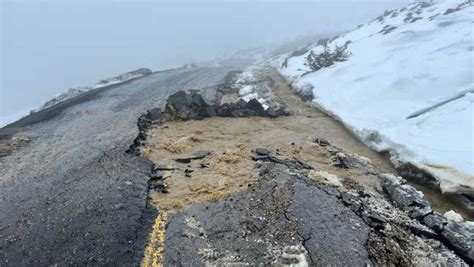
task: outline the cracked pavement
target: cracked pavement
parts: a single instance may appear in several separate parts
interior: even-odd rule
[[[270,163],[267,167],[267,172],[259,183],[254,184],[243,192],[239,192],[216,202],[193,205],[169,217],[165,245],[164,265],[171,266],[182,264],[195,266],[202,264],[201,259],[210,264],[233,264],[268,265],[278,263],[285,264],[281,254],[286,248],[303,244],[308,264],[337,265],[365,265],[371,263],[365,246],[370,228],[356,215],[338,199],[332,188],[318,185],[302,175],[291,175],[288,171],[288,166],[280,163]],[[201,233],[195,234],[186,222],[190,218],[199,222]],[[207,248],[205,252],[197,248]],[[352,257],[346,257],[349,252]]]
[[[159,72],[127,82],[98,90],[91,94],[41,112],[8,127],[0,129],[0,135],[4,138],[14,131],[16,136],[28,138],[31,142],[9,156],[0,159],[0,265],[62,265],[109,264],[138,265],[142,259],[147,237],[156,215],[156,209],[146,207],[147,183],[152,165],[148,160],[125,153],[138,133],[137,118],[147,110],[161,106],[168,95],[180,90],[210,88],[222,82],[232,67],[172,70]]]
[[[226,82],[233,67],[221,67],[164,71],[100,90],[87,97],[35,115],[0,132],[3,139],[13,131],[16,136],[30,141],[8,156],[0,159],[0,190],[1,194],[0,231],[0,265],[145,265],[161,264],[169,266],[238,265],[265,265],[288,266],[392,264],[409,265],[459,265],[465,263],[447,245],[462,252],[469,261],[473,250],[470,228],[450,222],[444,226],[442,219],[435,217],[430,205],[420,206],[427,212],[420,215],[413,203],[424,203],[414,189],[405,194],[408,186],[393,176],[387,175],[380,181],[379,177],[388,169],[380,157],[359,143],[331,119],[299,104],[294,117],[264,118],[255,111],[263,108],[257,102],[234,104],[230,114],[246,121],[247,125],[225,118],[228,125],[216,120],[217,136],[207,136],[214,146],[212,153],[190,159],[174,173],[175,182],[183,188],[189,187],[190,192],[165,187],[166,179],[174,179],[156,168],[168,157],[176,162],[178,152],[187,153],[186,142],[202,143],[205,139],[204,129],[211,133],[210,127],[192,127],[195,136],[180,128],[195,122],[208,123],[213,119],[195,116],[209,110],[209,104],[196,94],[176,93],[174,116],[204,120],[175,122],[172,117],[146,110],[164,106],[166,97],[182,90],[198,89],[205,95],[217,97],[216,88]],[[248,138],[252,132],[263,139],[253,138],[260,145],[267,142],[268,147],[257,147],[250,140],[237,140],[235,133],[244,130],[236,136]],[[284,85],[282,90],[274,90],[275,97],[295,102]],[[441,227],[440,231],[434,231],[417,221],[430,216],[432,227]],[[126,152],[133,145],[137,153],[147,151],[153,160]],[[391,204],[385,194],[403,196],[403,202]],[[154,115],[170,124],[154,129]],[[267,89],[277,84],[285,84],[280,77],[262,85]],[[328,136],[341,143],[343,148],[338,148],[323,138]],[[221,151],[225,144],[238,147],[240,151]],[[153,203],[150,199],[179,201],[168,206],[159,201]],[[153,156],[153,151],[164,147],[168,152]],[[260,149],[252,155],[246,144]],[[156,129],[171,131],[167,134],[149,132]],[[198,167],[192,167],[192,160],[203,160]],[[345,153],[348,147],[363,155]],[[245,104],[246,112],[236,112],[240,106]],[[227,102],[215,110],[232,107]],[[237,166],[238,170],[228,169],[227,163]],[[150,182],[159,182],[156,188],[151,189]],[[158,142],[152,143],[150,136],[157,136]],[[216,170],[221,176],[208,177]],[[242,143],[236,145],[229,140]]]

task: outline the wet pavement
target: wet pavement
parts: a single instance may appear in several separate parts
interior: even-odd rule
[[[161,106],[168,95],[180,90],[207,88],[221,83],[232,67],[175,70],[157,73],[118,85],[114,85],[101,90],[88,97],[36,115],[31,119],[9,126],[22,128],[13,129],[17,137],[27,138],[30,142],[9,156],[0,158],[0,265],[58,265],[110,264],[137,265],[141,262],[149,231],[155,219],[156,209],[146,206],[147,184],[152,164],[148,160],[125,153],[138,133],[137,118],[148,109]],[[4,138],[12,132],[12,127],[0,130]]]

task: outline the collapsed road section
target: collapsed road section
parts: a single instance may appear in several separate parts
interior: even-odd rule
[[[208,100],[197,91],[179,92],[171,96],[164,110],[151,110],[139,119],[140,133],[129,151],[146,157],[154,163],[153,175],[149,178],[148,203],[159,212],[150,234],[142,265],[146,266],[159,265],[171,266],[180,265],[277,265],[281,266],[393,264],[410,265],[453,265],[472,264],[474,259],[473,225],[448,219],[434,210],[421,194],[399,177],[376,155],[352,142],[336,123],[320,122],[329,119],[285,96],[285,84],[270,75],[260,75],[253,83],[253,93],[260,97],[246,101],[240,90],[217,91],[213,101]],[[360,153],[349,152],[345,148],[353,148]],[[327,136],[332,131],[336,134]]]

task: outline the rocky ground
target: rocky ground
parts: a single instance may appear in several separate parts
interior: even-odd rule
[[[358,142],[336,121],[306,105],[291,93],[284,80],[271,69],[254,69],[255,77],[244,82],[240,73],[226,67],[186,69],[153,74],[119,85],[111,86],[42,111],[1,131],[2,140],[0,186],[2,211],[0,215],[0,259],[3,265],[43,265],[64,264],[200,266],[205,265],[267,265],[288,266],[389,264],[412,265],[469,265],[474,261],[474,228],[469,224],[450,220],[434,210],[421,194],[399,177],[385,160]],[[251,83],[264,105],[256,100],[245,100],[240,91],[243,83]]]

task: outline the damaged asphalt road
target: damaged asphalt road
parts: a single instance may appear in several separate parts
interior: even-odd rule
[[[308,129],[305,119],[312,118],[309,109],[292,117],[285,100],[266,110],[257,100],[225,102],[236,90],[231,83],[230,67],[175,70],[154,74],[103,90],[96,97],[66,107],[54,116],[14,131],[16,139],[28,141],[0,160],[1,211],[0,216],[0,265],[148,265],[185,266],[221,265],[265,265],[288,266],[391,264],[398,265],[452,265],[473,264],[473,229],[464,224],[450,221],[433,210],[420,194],[400,178],[383,172],[367,158],[345,151],[311,130],[305,138],[299,137],[298,144],[271,137],[267,147],[256,147],[254,143],[239,139],[232,130],[242,130],[245,125],[255,132],[264,128],[280,139],[283,131],[294,138],[287,125],[272,126],[274,122],[299,123]],[[267,77],[262,84],[268,89],[277,84],[287,91],[283,81]],[[202,127],[193,127],[194,135],[180,127],[206,121],[212,124]],[[196,149],[197,144],[209,146],[208,140],[214,140],[212,150],[207,147]],[[1,129],[0,136],[10,135],[11,129]],[[328,128],[340,134],[340,128],[326,124]],[[222,150],[227,144],[239,151]],[[214,119],[224,120],[235,128]]]
[[[211,264],[247,264],[254,265],[289,264],[354,265],[365,265],[371,262],[365,247],[370,229],[366,224],[330,192],[330,188],[319,187],[307,179],[295,179],[295,175],[289,175],[287,165],[272,163],[265,167],[267,172],[261,182],[253,185],[248,189],[216,202],[196,205],[170,216],[168,224],[165,245],[164,266],[176,266],[182,264],[196,266],[203,262]],[[291,257],[283,254],[294,249]],[[352,257],[345,257],[350,252]]]
[[[436,231],[411,218],[384,199],[372,194],[350,179],[342,179],[342,185],[336,187],[311,178],[312,167],[281,156],[259,157],[256,164],[256,170],[261,176],[261,180],[252,184],[246,189],[214,202],[207,202],[194,204],[182,210],[171,213],[167,217],[165,238],[163,244],[164,257],[163,265],[168,266],[225,266],[229,265],[272,266],[312,266],[316,265],[363,266],[374,264],[393,264],[406,266],[433,265],[462,265],[467,263],[457,255],[461,255],[469,263],[472,258],[472,229],[457,225],[465,230],[450,233],[455,236],[439,236]],[[398,180],[393,176],[389,175],[381,179]],[[463,243],[462,249],[454,247]]]
[[[308,157],[312,165],[286,153],[303,149],[304,144],[289,150],[275,138],[267,144],[275,148],[257,147],[251,140],[240,142],[240,130],[256,117],[264,117],[252,130],[257,131],[270,123],[263,120],[281,120],[268,118],[269,114],[255,112],[262,109],[255,106],[248,112],[234,112],[246,108],[248,103],[229,105],[225,103],[212,107],[195,92],[181,92],[170,97],[164,112],[159,115],[149,112],[142,118],[142,134],[134,144],[133,151],[147,155],[156,165],[156,182],[158,186],[150,196],[150,202],[160,211],[145,254],[145,266],[226,266],[230,265],[275,266],[351,265],[390,264],[408,266],[431,265],[461,265],[473,262],[473,229],[470,225],[450,221],[433,211],[429,203],[423,200],[423,196],[401,178],[382,172],[367,158],[346,152],[322,138],[313,138],[309,149],[314,158]],[[226,169],[234,173],[250,168],[261,177],[235,184],[238,177],[232,177],[232,181],[225,181],[231,174],[221,170]],[[203,157],[188,156],[189,162],[183,163],[175,156],[211,147]],[[376,185],[360,177],[358,173],[366,177],[376,176]],[[280,133],[287,126],[283,123],[278,126]],[[230,140],[227,136],[233,131],[234,135]],[[272,131],[271,127],[266,132],[268,137]],[[220,113],[225,108],[233,111]],[[251,154],[248,143],[253,145]],[[222,167],[222,160],[228,163]],[[339,177],[331,173],[339,173]]]
[[[151,163],[145,159],[124,153],[138,134],[137,118],[147,110],[162,105],[167,96],[180,90],[210,88],[222,82],[231,67],[174,70],[152,74],[126,83],[108,87],[92,98],[64,107],[52,117],[46,117],[31,125],[21,125],[22,129],[0,128],[0,136],[7,136],[13,131],[17,136],[31,141],[8,157],[0,158],[0,265],[62,265],[109,264],[138,265],[143,258],[143,250],[156,212],[155,208],[148,208],[146,203],[147,181],[150,175]]]

